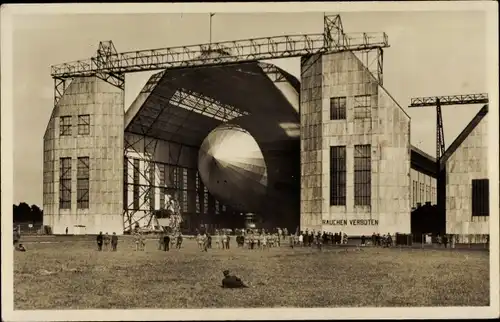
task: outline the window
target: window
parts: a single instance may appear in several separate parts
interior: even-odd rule
[[[78,118],[78,134],[81,135],[89,135],[90,133],[90,115],[79,115]]]
[[[160,195],[160,209],[165,209],[165,202],[166,186],[165,188],[166,182],[165,178],[166,172],[166,165],[160,165],[159,168],[159,175]]]
[[[77,209],[89,209],[89,157],[79,157],[77,165]]]
[[[330,205],[346,205],[346,150],[345,146],[334,146],[330,148]]]
[[[133,162],[133,208],[134,210],[138,210],[140,206],[140,185],[139,178],[140,168],[139,170],[140,160],[138,159],[134,159]]]
[[[357,119],[371,118],[371,96],[369,95],[359,95],[354,97],[354,118]]]
[[[71,125],[72,117],[70,116],[63,116],[61,117],[60,118],[60,136],[71,136],[72,134],[72,123]]]
[[[149,166],[149,186],[148,197],[150,211],[155,209],[155,185],[155,163],[150,161]]]
[[[472,216],[489,216],[489,179],[476,179],[472,181]]]
[[[196,174],[196,213],[200,214],[203,213],[203,188],[204,188],[200,177],[198,171]]]
[[[215,200],[215,214],[219,214],[220,212],[220,204],[218,200]]]
[[[336,97],[330,99],[330,119],[333,120],[339,120],[346,119],[346,97]]]
[[[203,213],[207,214],[209,213],[208,208],[209,210],[209,195],[208,190],[205,186],[204,188],[203,201]]]
[[[417,198],[417,195],[418,191],[417,193],[418,184],[416,180],[413,180],[413,191],[412,189],[413,193],[411,194],[413,194],[412,198],[413,200],[413,204],[415,207],[418,201]]]
[[[371,145],[356,145],[354,151],[354,205],[367,206],[371,205]]]
[[[436,188],[433,187],[431,188],[432,192],[432,203],[435,204],[437,203],[436,196]]]
[[[431,202],[430,187],[429,185],[426,185],[426,202]]]
[[[183,190],[182,193],[182,206],[181,208],[182,212],[188,212],[188,190]]]
[[[202,211],[201,206],[201,202],[200,200],[202,196],[201,197],[200,193],[197,193],[196,196],[196,213],[200,214]]]
[[[71,172],[71,158],[60,158],[60,171],[59,194],[59,209],[71,209],[71,191],[72,193],[71,180],[72,177]]]
[[[127,157],[124,157],[124,166],[123,170],[124,182],[123,190],[124,188],[123,195],[123,206],[124,210],[127,210],[129,205],[128,204],[128,166],[129,166],[128,162],[129,162]]]
[[[424,183],[420,183],[420,193],[419,202],[423,203],[425,201],[424,198],[425,200],[424,190],[425,192],[424,187]]]
[[[182,182],[181,184],[182,188],[187,190],[188,186],[188,169],[186,168],[182,168]]]

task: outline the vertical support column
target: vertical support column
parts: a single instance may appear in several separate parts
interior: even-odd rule
[[[377,48],[377,58],[378,64],[377,62],[378,74],[378,80],[380,85],[383,85],[383,48],[379,47],[381,48]]]

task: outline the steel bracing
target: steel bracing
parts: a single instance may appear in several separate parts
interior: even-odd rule
[[[164,70],[150,79],[141,93],[152,93],[160,80],[164,76],[165,70],[235,64],[264,60],[297,57],[320,57],[324,54],[351,51],[366,55],[366,59],[361,59],[369,70],[374,61],[368,62],[368,55],[375,53],[376,71],[371,70],[382,84],[383,48],[389,47],[388,38],[385,33],[344,33],[340,15],[325,15],[323,33],[257,38],[195,45],[133,51],[118,53],[112,41],[100,42],[96,55],[89,59],[52,66],[51,75],[54,80],[54,103],[57,104],[72,80],[77,77],[97,77],[123,90],[127,73]],[[181,142],[180,134],[175,131],[165,138],[154,129],[161,126],[160,115],[173,106],[180,106],[193,112],[209,116],[215,122],[224,122],[246,113],[232,106],[227,106],[207,96],[182,88],[175,88],[167,81],[168,89],[156,94],[153,99],[162,101],[158,104],[167,106],[157,110],[153,117],[140,116],[140,126],[127,129],[128,133],[138,135],[142,141],[142,152],[135,151],[134,157],[129,156],[127,151],[135,150],[138,142],[130,142],[125,139],[125,162],[135,168],[134,160],[139,159],[147,164],[143,170],[138,169],[145,184],[137,184],[127,171],[124,175],[125,184],[124,193],[124,231],[130,231],[134,224],[147,216],[151,222],[153,209],[150,198],[141,198],[151,194],[152,189],[158,188],[165,189],[156,184],[155,174],[151,177],[149,167],[162,162],[153,161],[158,140],[180,145],[177,155],[171,156],[172,164],[178,163],[183,148],[196,147],[196,130],[190,134],[194,136],[192,145]],[[288,77],[273,65],[259,62],[259,66],[274,82],[289,81]],[[128,188],[131,184],[138,193],[141,204],[137,205],[137,201],[128,201]],[[183,121],[190,121],[187,115]],[[178,185],[170,188],[179,189]]]
[[[484,93],[478,94],[455,95],[441,96],[411,98],[409,108],[417,107],[436,106],[436,159],[438,166],[441,157],[444,155],[445,151],[444,130],[442,116],[441,106],[450,105],[482,104],[486,104],[489,102],[488,98],[488,94]]]

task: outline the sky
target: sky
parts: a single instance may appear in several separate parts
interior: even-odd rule
[[[209,41],[209,13],[189,14],[100,14],[16,15],[13,19],[13,105],[14,121],[14,203],[23,201],[42,206],[42,191],[43,135],[53,107],[53,81],[50,75],[50,66],[80,59],[87,59],[95,54],[99,41],[112,40],[118,52],[204,43]],[[411,143],[431,155],[435,155],[435,109],[431,107],[406,109],[412,97],[477,93],[488,92],[486,55],[487,38],[485,13],[478,11],[435,12],[352,12],[340,13],[345,32],[387,32],[390,45],[384,52],[384,86],[412,118],[411,133]],[[250,38],[323,32],[323,13],[267,13],[239,14],[217,13],[212,19],[212,42]],[[446,147],[452,142],[482,106],[447,106],[443,108],[443,117]],[[152,73],[139,73],[126,76],[125,106],[128,107]],[[300,74],[300,58],[272,61],[277,65],[299,78]]]

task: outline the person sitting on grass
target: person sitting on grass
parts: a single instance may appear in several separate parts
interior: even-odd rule
[[[26,248],[22,245],[24,244],[19,243],[15,248],[16,251],[26,252]]]
[[[222,279],[222,283],[221,287],[224,288],[247,288],[248,286],[244,284],[242,280],[236,276],[235,275],[231,275],[229,274],[229,270],[224,270],[223,272],[224,278]]]

